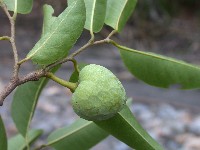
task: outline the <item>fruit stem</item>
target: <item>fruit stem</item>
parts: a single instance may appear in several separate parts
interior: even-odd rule
[[[46,74],[46,78],[47,77],[60,84],[61,85],[66,87],[73,91],[75,91],[76,87],[77,89],[78,83],[75,83],[67,81],[64,80],[59,78],[52,73],[51,72],[47,72]]]
[[[78,67],[78,64],[76,60],[74,59],[69,60],[72,62],[73,62],[74,67],[75,71],[79,73],[80,71]]]

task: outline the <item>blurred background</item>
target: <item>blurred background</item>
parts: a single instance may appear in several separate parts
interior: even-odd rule
[[[110,69],[122,82],[127,91],[127,95],[133,98],[133,103],[131,110],[145,129],[160,143],[164,146],[166,150],[200,150],[200,90],[193,90],[185,91],[179,90],[173,87],[169,89],[163,89],[149,86],[133,77],[125,68],[121,60],[117,49],[109,45],[103,45],[90,48],[86,51],[77,57],[78,62],[91,63],[102,65]],[[113,39],[126,46],[139,50],[153,52],[180,59],[190,63],[200,65],[200,1],[196,0],[139,0],[135,11],[132,15],[123,31],[119,34],[113,37]],[[71,94],[69,90],[51,81],[42,93],[38,105],[32,124],[32,128],[42,128],[45,132],[41,139],[37,144],[41,144],[49,133],[57,128],[69,125],[78,118],[71,108],[70,100]],[[66,0],[61,0],[57,1],[51,0],[42,0],[44,1],[35,0],[32,12],[27,15],[18,15],[16,27],[16,38],[17,46],[21,60],[29,52],[40,37],[41,33],[43,16],[42,11],[43,3],[51,4],[55,10],[55,15],[59,15],[66,6]],[[7,82],[8,82],[12,72],[13,58],[11,47],[8,41],[0,41],[0,89],[1,91]],[[0,108],[0,112],[5,122],[9,138],[17,132],[10,115],[10,107],[13,93],[6,100],[3,107]],[[93,148],[93,150],[129,150],[129,147],[110,136],[104,141]],[[0,36],[6,35],[10,35],[10,26],[8,20],[2,10],[0,10]],[[69,79],[71,72],[73,71],[72,64],[66,63],[56,75],[64,79]],[[74,47],[72,51],[77,49],[88,41],[90,37],[88,31],[85,31],[78,42]],[[37,68],[29,62],[22,65],[20,74],[24,74]],[[109,27],[105,26],[101,33],[96,35],[97,39],[101,39],[107,36],[111,30]]]

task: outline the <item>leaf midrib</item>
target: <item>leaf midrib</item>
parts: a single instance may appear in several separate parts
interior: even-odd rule
[[[119,23],[123,12],[128,1],[129,0],[125,0],[127,1],[124,3],[122,11],[121,11],[119,16],[118,19],[116,27],[116,29],[117,31],[119,27]]]
[[[155,148],[147,141],[149,140],[145,140],[147,139],[143,137],[140,133],[141,132],[138,132],[136,128],[128,121],[126,121],[126,119],[122,116],[123,115],[119,113],[123,120],[125,120],[125,123],[132,127],[142,138],[146,141],[146,144],[147,142],[149,146],[153,148]]]
[[[28,132],[29,128],[33,115],[35,106],[36,106],[37,100],[40,93],[40,91],[42,87],[44,82],[45,82],[46,78],[42,79],[42,80],[39,86],[37,91],[36,92],[34,99],[33,107],[32,107],[30,116],[28,122],[26,129],[25,141],[27,142],[29,140],[28,136]]]
[[[34,52],[25,59],[29,59],[35,55],[41,48],[45,46],[48,41],[53,35],[57,30],[61,24],[67,17],[72,10],[75,6],[78,0],[74,2],[74,6],[72,3],[71,7],[72,6],[71,8],[65,16],[60,22],[57,27],[49,36],[43,43],[40,47],[35,50],[35,52]]]
[[[94,13],[96,6],[96,0],[94,0],[93,6],[92,9],[92,14],[91,19],[90,30],[91,34],[93,32],[94,18]]]
[[[27,144],[30,144],[34,139],[37,138],[40,134],[39,132],[38,133],[35,133],[35,136],[34,135],[32,137],[28,138],[28,141],[25,140],[25,143],[21,147],[21,149],[20,150],[25,148]],[[27,142],[29,142],[27,143]],[[36,131],[37,132],[37,131]]]
[[[167,61],[175,63],[182,65],[184,65],[188,67],[191,67],[195,69],[200,70],[200,68],[197,66],[188,64],[188,63],[180,61],[173,59],[167,58],[163,56],[158,56],[153,54],[147,53],[149,52],[144,52],[132,49],[119,45],[114,45],[121,49],[127,51],[140,54],[145,56],[149,56],[154,58]]]
[[[68,133],[53,141],[46,144],[48,145],[45,146],[49,146],[52,145],[61,140],[68,136],[69,136],[76,133],[77,132],[81,129],[86,127],[87,126],[92,123],[90,120],[89,122],[78,128],[70,132],[68,132]]]

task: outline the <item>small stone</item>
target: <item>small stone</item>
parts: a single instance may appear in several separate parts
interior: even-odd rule
[[[133,107],[132,105],[131,110],[133,111],[133,115],[134,113],[140,121],[145,122],[149,122],[149,120],[153,119],[155,117],[153,113],[151,113],[153,112],[148,109],[150,108],[145,105],[141,104],[133,104]]]
[[[57,105],[51,103],[42,102],[38,103],[38,107],[37,105],[38,109],[39,109],[47,113],[53,113],[51,114],[55,113],[58,113],[60,109],[59,108]]]
[[[194,136],[189,138],[185,141],[184,148],[186,150],[200,150],[200,137]]]
[[[182,121],[178,120],[180,121],[173,121],[169,126],[171,129],[173,133],[173,135],[177,134],[184,133],[186,129],[186,123],[185,125]]]
[[[193,135],[189,133],[183,133],[185,134],[180,134],[175,137],[175,141],[181,144],[184,144],[187,140],[189,138],[193,137]]]
[[[164,119],[168,119],[173,120],[171,119],[176,119],[178,116],[177,117],[178,113],[176,109],[175,111],[175,108],[169,105],[165,104],[163,106],[162,104],[159,108],[158,112],[158,116]]]
[[[45,88],[43,92],[44,95],[49,97],[59,95],[63,92],[62,89],[57,86],[50,86],[52,87]]]
[[[188,127],[189,131],[197,135],[200,135],[200,117],[197,117],[197,118],[193,120],[193,121]]]

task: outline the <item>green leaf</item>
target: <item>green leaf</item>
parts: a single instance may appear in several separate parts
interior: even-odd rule
[[[126,106],[124,109],[115,116],[107,120],[95,122],[97,125],[121,141],[125,143],[134,149],[139,150],[163,150],[163,148],[146,132],[138,122],[134,116],[132,114],[129,108]]]
[[[67,0],[68,7],[69,6],[75,1],[73,0]]]
[[[71,75],[69,81],[74,83],[78,82],[79,77],[79,73],[75,70]],[[85,63],[81,63],[79,64],[78,65],[78,69],[80,70],[87,65],[89,65]]]
[[[100,31],[102,28],[103,27],[106,13],[106,8],[107,0],[83,0],[85,1],[86,11],[86,18],[85,27],[86,29],[91,31],[92,32],[96,32],[96,33]]]
[[[7,138],[5,129],[3,121],[0,115],[0,150],[7,150]]]
[[[49,32],[50,32],[50,27],[54,22],[56,18],[57,17],[54,17],[52,16],[54,12],[54,8],[53,10],[52,6],[45,4],[43,7],[43,12],[44,16],[43,23],[43,27],[42,36],[45,36],[43,35]]]
[[[79,76],[79,75],[78,71],[75,70],[71,75],[69,81],[73,83],[74,83],[78,82]]]
[[[24,138],[21,134],[19,134],[9,139],[8,144],[8,150],[24,150],[26,148],[27,144]],[[42,133],[42,130],[32,130],[28,132],[28,144],[30,144],[34,142]]]
[[[171,58],[151,53],[134,50],[122,46],[118,46],[120,49],[121,55],[124,62],[126,66],[132,74],[141,80],[151,85],[160,87],[167,88],[171,86],[175,86],[179,87],[183,89],[188,89],[199,88],[200,86],[200,67],[196,66]]]
[[[51,25],[48,30],[49,32],[44,35],[36,44],[33,48],[28,54],[26,59],[32,59],[32,61],[40,65],[47,65],[55,62],[66,57],[67,56],[69,51],[75,43],[81,34],[84,27],[86,15],[84,1],[82,0],[76,0],[60,14]]]
[[[17,0],[17,9],[17,13],[26,14],[30,13],[32,9],[33,1],[34,0]],[[8,9],[8,10],[13,11],[15,10],[15,2],[16,0],[3,0],[3,1],[6,5]]]
[[[96,33],[100,31],[102,28],[104,24],[106,14],[106,10],[107,0],[84,0],[86,8],[86,16],[85,27],[86,29]],[[72,4],[73,0],[69,0],[67,1],[69,6]]]
[[[138,0],[107,0],[107,5],[106,16],[105,23],[110,26],[114,29],[118,31],[119,33],[122,30],[128,19],[132,13],[136,5],[137,1]]]
[[[87,150],[94,146],[102,140],[106,138],[108,135],[108,133],[107,133],[92,122],[91,121],[87,121],[83,119],[79,119],[76,121],[71,125],[70,126],[59,129],[58,129],[52,133],[51,134],[48,138],[48,144],[46,145],[49,145],[53,147],[58,150],[66,149],[69,150]]]
[[[35,108],[36,107],[39,96],[43,88],[46,84],[48,79],[44,78],[38,81],[34,81],[28,82],[18,87],[14,95],[14,98],[11,107],[11,111],[12,117],[19,132],[25,137],[26,137],[27,132],[28,132],[31,121],[34,114]]]
[[[47,84],[48,80],[47,78],[42,78],[38,81],[34,81],[28,82],[18,87],[14,95],[13,100],[11,107],[11,114],[14,122],[19,132],[25,137],[27,136],[27,132],[28,132],[31,121],[34,114],[35,109],[41,92],[46,84]],[[60,66],[57,67],[52,70],[53,74],[54,73],[57,71]]]

